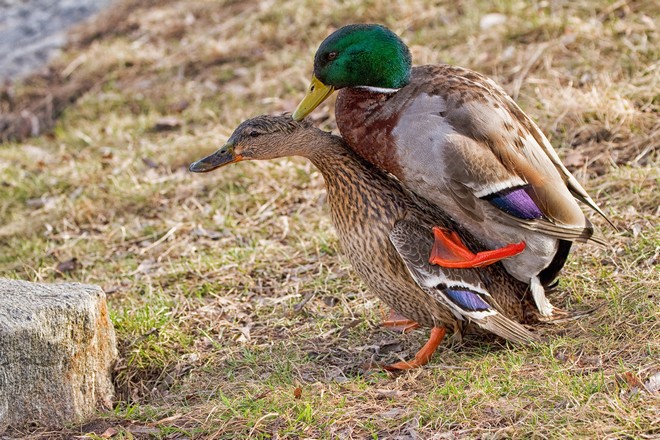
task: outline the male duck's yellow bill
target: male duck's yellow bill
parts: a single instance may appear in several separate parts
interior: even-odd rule
[[[313,76],[307,94],[298,106],[292,116],[295,121],[301,121],[328,97],[334,91],[334,87],[326,85]]]

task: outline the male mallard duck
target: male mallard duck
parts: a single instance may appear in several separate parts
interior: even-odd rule
[[[433,244],[432,226],[438,226],[464,232],[436,207],[406,190],[397,180],[359,157],[338,137],[322,131],[304,122],[295,122],[288,116],[260,116],[241,123],[224,146],[211,155],[192,164],[189,169],[194,172],[207,172],[222,166],[243,160],[268,159],[294,155],[307,157],[322,172],[327,188],[327,197],[333,221],[342,247],[352,265],[366,285],[390,307],[423,325],[433,327],[430,339],[411,362],[401,362],[385,367],[389,369],[406,369],[425,364],[444,336],[444,325],[452,326],[459,337],[465,325],[469,322],[511,341],[521,343],[536,341],[537,337],[520,324],[534,307],[525,297],[526,285],[510,276],[499,264],[477,269],[448,269],[429,264],[427,256]],[[461,233],[462,241],[474,251],[482,247],[469,233]]]
[[[370,24],[344,26],[325,39],[317,51],[314,60],[314,74],[308,93],[292,116],[300,121],[336,89],[340,89],[336,104],[336,119],[341,135],[353,150],[376,166],[397,176],[406,188],[442,208],[451,218],[485,243],[490,252],[474,254],[456,243],[453,253],[443,256],[434,248],[430,261],[445,267],[477,267],[504,258],[503,263],[509,274],[529,285],[536,304],[542,315],[550,316],[554,309],[545,296],[544,287],[550,284],[564,265],[573,241],[603,241],[593,236],[593,228],[576,202],[575,197],[606,217],[578,182],[563,165],[547,139],[538,127],[494,81],[468,69],[444,64],[411,67],[411,56],[407,47],[398,36],[383,26]],[[435,233],[436,245],[445,248],[453,239],[438,229]]]

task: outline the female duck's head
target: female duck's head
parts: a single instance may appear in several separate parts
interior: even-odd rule
[[[293,114],[294,120],[301,120],[329,96],[334,90],[346,87],[356,87],[363,86],[387,89],[397,89],[406,85],[410,80],[411,68],[411,56],[408,48],[398,36],[383,26],[374,24],[357,24],[343,27],[333,33],[323,41],[316,53],[314,63],[314,75],[306,96]]]
[[[189,170],[197,173],[208,172],[226,165],[245,160],[263,160],[295,155],[304,155],[316,141],[318,144],[320,136],[323,132],[314,128],[306,121],[298,122],[294,121],[287,114],[278,116],[263,115],[245,121],[236,129],[228,140],[222,147],[212,154],[191,164]]]

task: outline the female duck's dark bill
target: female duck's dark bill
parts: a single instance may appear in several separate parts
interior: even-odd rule
[[[232,144],[226,144],[220,149],[210,155],[191,164],[189,168],[189,171],[197,173],[203,173],[208,172],[228,164],[238,162],[242,160],[242,156],[234,154],[234,149]]]

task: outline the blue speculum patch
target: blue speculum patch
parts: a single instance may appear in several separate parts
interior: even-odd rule
[[[518,218],[529,220],[541,218],[543,215],[541,211],[528,193],[529,186],[509,189],[483,197],[492,204],[503,211]]]
[[[458,288],[448,288],[443,291],[449,298],[463,309],[469,311],[482,311],[489,310],[492,308],[483,300],[482,300],[478,294],[470,290]]]

